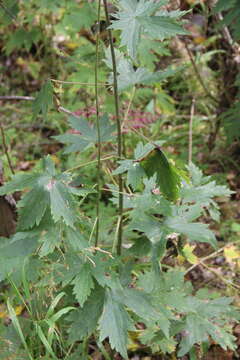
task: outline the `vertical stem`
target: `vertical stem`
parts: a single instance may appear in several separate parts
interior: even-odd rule
[[[122,157],[122,141],[121,124],[119,106],[118,84],[117,81],[117,71],[116,60],[113,41],[111,29],[108,29],[108,33],[110,46],[113,70],[113,84],[115,104],[115,110],[117,126],[118,138],[118,159],[120,160]],[[123,181],[121,173],[118,177],[119,191],[119,202],[118,206],[119,216],[117,235],[117,254],[120,255],[121,253],[122,244],[123,224]],[[109,28],[110,23],[107,5],[107,0],[103,0],[104,6],[107,25]]]
[[[2,140],[3,150],[6,156],[9,166],[10,169],[13,175],[15,174],[11,161],[6,141],[4,129],[1,123],[0,124],[0,128]]]
[[[192,102],[190,115],[189,128],[189,147],[188,160],[188,164],[190,165],[192,161],[192,145],[193,129],[193,122],[194,112],[195,104],[195,100],[193,97]]]
[[[100,129],[99,108],[99,101],[98,82],[98,78],[99,56],[99,48],[100,26],[100,16],[101,4],[101,0],[98,0],[98,6],[97,25],[96,46],[96,50],[95,71],[95,91],[96,111],[97,133],[98,144],[97,161],[97,186],[96,188],[97,192],[97,196],[96,217],[97,217],[96,222],[95,244],[95,248],[96,247],[98,246],[99,238],[99,227],[100,205],[100,200],[101,194],[100,190],[100,186],[101,158],[101,138]]]
[[[185,43],[185,47],[187,51],[189,58],[194,70],[196,76],[203,89],[208,97],[212,99],[215,103],[216,104],[220,103],[219,102],[217,98],[211,94],[206,85],[202,77],[200,72],[199,71],[192,53],[187,44],[188,43]]]

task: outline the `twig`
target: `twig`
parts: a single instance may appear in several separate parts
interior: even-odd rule
[[[2,101],[9,100],[22,100],[31,101],[35,100],[35,98],[30,96],[0,96],[0,100],[4,100]]]
[[[53,82],[62,84],[77,85],[92,86],[96,87],[95,86],[101,87],[106,85],[105,83],[101,83],[97,82],[97,84],[93,83],[80,82],[74,81],[66,81],[54,79],[51,78],[50,80]]]
[[[206,261],[214,257],[223,251],[224,251],[225,247],[222,247],[211,254],[207,256],[202,258],[203,259],[198,259],[198,263],[194,264],[185,271],[185,275],[189,273],[191,271],[196,267],[203,264]],[[228,246],[230,245],[228,244],[227,244]]]
[[[202,263],[203,266],[215,275],[224,283],[227,285],[229,285],[239,290],[240,288],[240,286],[236,284],[235,284],[231,281],[226,279],[221,275],[214,269],[210,267],[204,263]]]
[[[97,142],[98,146],[97,151],[97,188],[96,186],[97,193],[96,216],[96,221],[95,244],[96,249],[98,246],[99,238],[100,216],[100,201],[101,195],[100,184],[101,178],[100,180],[101,164],[101,143],[100,124],[99,113],[100,111],[98,85],[98,78],[99,56],[99,51],[100,29],[100,18],[101,4],[101,0],[98,0],[98,7],[97,24],[96,45],[96,49],[95,72],[95,94],[96,110],[96,114],[97,136]]]
[[[35,99],[34,97],[28,96],[0,96],[0,100],[5,101],[23,100],[26,101],[34,101]],[[66,113],[68,115],[75,116],[73,117],[80,118],[75,113],[61,106],[57,107],[57,109],[60,112]]]
[[[136,89],[135,85],[132,90],[132,91],[128,104],[124,117],[121,128],[122,128],[123,131],[124,125],[126,123],[129,113],[130,109],[132,105],[136,90]]]
[[[188,164],[190,165],[192,161],[192,148],[193,132],[193,121],[195,106],[195,100],[193,97],[192,102],[190,115],[189,128],[189,149]]]
[[[191,271],[196,267],[200,265],[203,265],[204,262],[214,257],[225,250],[225,248],[230,246],[235,244],[233,243],[235,242],[230,242],[232,243],[228,243],[224,246],[214,252],[209,255],[206,256],[200,259],[198,259],[198,263],[194,264],[189,268],[186,270],[185,275],[189,273]]]
[[[191,51],[190,50],[187,44],[185,42],[185,47],[189,56],[191,62],[195,73],[198,80],[205,92],[208,97],[210,98],[217,104],[219,103],[218,99],[213,96],[208,90],[206,86],[198,69]]]
[[[71,172],[80,168],[83,167],[90,165],[94,163],[98,162],[98,159],[97,159],[90,161],[76,166],[72,168],[68,169],[65,171],[63,172]],[[116,156],[114,155],[110,155],[110,156],[100,159],[100,161],[103,161],[114,158]]]
[[[119,105],[118,83],[117,80],[117,70],[116,59],[115,55],[113,39],[111,29],[109,29],[110,21],[108,11],[107,0],[103,0],[104,7],[106,20],[106,24],[108,28],[108,34],[112,61],[113,73],[113,87],[114,91],[115,109],[117,126],[118,136],[118,159],[120,160],[122,157],[122,140],[121,125]],[[117,230],[117,254],[120,255],[122,246],[123,226],[123,194],[122,196],[123,188],[123,182],[122,175],[120,174],[118,175],[119,189],[119,205],[118,203],[119,218]]]
[[[9,154],[7,145],[6,140],[4,129],[1,123],[0,124],[0,128],[2,140],[3,150],[6,156],[8,163],[10,169],[13,175],[15,174],[15,172],[11,162],[11,159]]]
[[[229,45],[232,49],[234,52],[234,45],[233,47],[234,41],[227,26],[225,24],[222,28],[223,35],[225,39],[228,43]],[[220,12],[216,14],[217,21],[222,22],[224,21],[223,16],[221,12]]]

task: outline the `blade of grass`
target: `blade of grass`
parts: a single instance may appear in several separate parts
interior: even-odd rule
[[[58,360],[58,359],[54,353],[50,345],[43,332],[41,327],[36,322],[35,325],[36,331],[47,352],[56,360]]]
[[[9,313],[11,319],[14,327],[19,336],[24,347],[29,357],[29,359],[34,360],[32,356],[26,341],[23,334],[20,324],[18,320],[15,312],[14,309],[11,304],[9,298],[7,301],[7,306]]]

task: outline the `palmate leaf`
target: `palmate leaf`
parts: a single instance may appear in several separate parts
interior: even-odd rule
[[[82,266],[82,267],[80,271],[77,276],[73,279],[72,284],[74,285],[73,292],[75,295],[81,307],[83,306],[91,292],[95,285],[93,280],[92,273],[91,264],[87,263]]]
[[[217,242],[214,233],[209,229],[207,224],[190,222],[187,222],[185,218],[180,216],[175,216],[177,217],[171,217],[167,218],[164,224],[168,227],[174,232],[179,233],[185,235],[189,238],[190,241],[194,241],[210,243],[215,249],[217,246]]]
[[[19,230],[25,230],[31,228],[35,225],[39,225],[47,210],[51,211],[52,218],[56,222],[60,220],[64,221],[66,225],[73,227],[76,220],[75,200],[73,195],[83,196],[87,193],[80,191],[78,191],[70,185],[72,179],[64,174],[57,175],[55,170],[54,163],[49,156],[43,159],[43,168],[42,172],[35,173],[27,175],[25,174],[18,174],[13,177],[12,180],[0,188],[0,195],[2,195],[27,188],[33,189],[29,192],[24,194],[18,205],[20,218],[18,226]]]
[[[163,152],[159,147],[156,147],[148,153],[148,155],[143,158],[140,163],[144,169],[148,177],[152,177],[155,173],[157,177],[156,179],[157,183],[161,191],[166,198],[172,201],[176,201],[178,197],[181,183],[181,178],[174,166],[170,164],[167,158]]]
[[[79,132],[79,134],[66,134],[55,136],[53,138],[65,144],[69,144],[67,148],[66,148],[64,152],[67,153],[75,152],[84,150],[90,146],[98,143],[98,134],[96,125],[91,126],[88,121],[83,118],[79,118],[71,116],[69,119],[69,124],[71,128]],[[109,121],[108,115],[104,114],[100,119],[100,141],[103,142],[111,141],[113,137],[113,133],[116,129],[116,125],[112,125]]]
[[[70,344],[83,339],[89,336],[94,332],[97,327],[97,324],[103,310],[105,292],[103,288],[97,285],[95,287],[82,308],[77,309],[77,311],[73,312],[67,317],[67,321],[71,321],[71,324],[68,331],[69,335],[69,339],[68,340]]]
[[[214,8],[213,9],[213,13],[215,13],[229,10],[230,9],[235,6],[235,5],[237,2],[237,0],[228,0],[227,2],[224,0],[218,0]]]
[[[49,227],[45,228],[44,231],[40,231],[39,238],[40,236],[40,241],[42,245],[39,251],[39,256],[42,257],[46,256],[54,251],[56,247],[60,247],[62,240],[63,234],[63,225],[61,222],[56,224],[52,223],[50,223]]]
[[[208,337],[211,336],[216,343],[217,343],[226,351],[228,347],[232,350],[236,349],[235,339],[233,335],[228,332],[207,319],[198,314],[191,313],[186,316],[185,323],[182,329],[185,335],[184,335],[180,344],[180,349],[177,356],[183,356],[190,351],[190,350],[195,343],[201,343],[208,340]]]
[[[47,116],[48,108],[52,105],[53,101],[53,87],[51,81],[52,80],[47,80],[45,84],[42,87],[32,105],[33,113],[33,119],[34,121],[37,117],[40,112],[45,120]]]
[[[132,321],[129,316],[123,305],[116,300],[111,290],[107,290],[104,305],[103,312],[99,322],[100,336],[100,341],[102,341],[108,337],[112,348],[119,352],[125,359],[128,358],[127,353],[128,330],[135,330]]]
[[[11,274],[17,274],[17,278],[21,272],[24,261],[23,261],[26,256],[28,256],[34,252],[38,246],[38,233],[31,231],[27,232],[19,232],[14,235],[11,239],[9,239],[0,246],[0,281],[4,280],[8,276]]]
[[[162,16],[155,16],[153,15],[161,6],[167,4],[166,0],[161,0],[156,2],[152,0],[121,0],[120,3],[121,11],[114,15],[117,19],[112,23],[111,28],[121,30],[121,45],[126,45],[129,54],[133,59],[137,59],[137,49],[142,33],[146,31],[149,35],[161,40],[180,34],[186,34],[186,32],[178,23],[176,17],[171,17],[168,13],[164,12],[161,13]],[[180,13],[178,17],[180,17]]]
[[[135,69],[132,64],[129,60],[125,58],[123,53],[115,49],[117,66],[118,78],[118,86],[119,92],[128,89],[128,88],[137,84],[152,84],[163,81],[170,77],[174,75],[179,71],[181,71],[181,67],[176,68],[170,67],[165,69],[161,71],[151,72],[147,69],[142,67]],[[112,63],[110,48],[108,48],[105,53],[106,55],[105,62],[107,66],[111,69],[113,68]],[[113,74],[111,73],[108,80],[109,84],[112,85],[113,83]]]
[[[44,215],[48,205],[49,201],[49,193],[39,186],[35,186],[32,190],[25,195],[18,203],[19,212],[19,219],[18,228],[25,229],[33,227],[35,224],[38,226]]]

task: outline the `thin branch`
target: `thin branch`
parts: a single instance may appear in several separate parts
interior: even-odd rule
[[[190,114],[189,129],[189,147],[188,160],[188,164],[190,165],[192,161],[192,156],[193,138],[193,122],[195,106],[195,100],[193,97],[192,102]]]
[[[210,267],[204,263],[202,263],[203,266],[219,278],[223,283],[232,287],[239,290],[240,288],[240,286],[236,284],[231,281],[226,279],[214,269]]]
[[[203,264],[206,261],[210,259],[215,257],[217,255],[223,251],[224,251],[225,247],[222,247],[211,254],[207,256],[197,260],[199,261],[195,264],[194,264],[185,271],[185,275],[192,271],[192,270],[198,266]]]
[[[79,82],[73,81],[66,81],[54,79],[49,79],[53,82],[62,84],[75,85],[93,86],[96,87],[94,86],[102,87],[106,85],[105,83],[101,83],[97,82],[96,84],[94,83]]]
[[[35,99],[34,97],[28,96],[0,96],[0,100],[5,101],[12,101],[19,100],[30,101],[34,101]],[[68,115],[75,116],[73,117],[80,118],[75,113],[61,106],[57,107],[57,109],[60,112],[66,113]]]
[[[98,247],[99,238],[100,216],[100,204],[101,192],[100,188],[101,174],[100,176],[101,170],[101,146],[100,123],[99,115],[100,107],[99,102],[98,79],[99,56],[99,52],[100,30],[100,18],[101,4],[101,0],[98,0],[98,7],[97,24],[96,45],[96,49],[95,72],[95,94],[96,110],[96,114],[97,136],[97,142],[98,146],[97,151],[97,188],[96,186],[97,193],[96,216],[96,222],[95,243],[95,247]]]
[[[111,30],[109,29],[110,23],[109,15],[108,11],[107,0],[103,0],[106,20],[106,24],[108,28],[108,34],[112,61],[113,73],[113,87],[114,91],[115,109],[117,126],[118,136],[118,159],[120,160],[122,157],[122,138],[121,125],[119,105],[118,83],[117,80],[117,70],[116,59],[115,55],[113,39]],[[123,194],[122,196],[123,188],[123,181],[122,176],[120,173],[118,177],[119,187],[119,205],[118,203],[119,218],[117,230],[117,248],[116,250],[118,255],[120,255],[122,246],[123,226]]]
[[[86,166],[91,165],[98,162],[98,159],[97,159],[87,162],[84,163],[76,166],[72,168],[68,169],[65,171],[63,172],[71,172],[78,169]],[[110,156],[100,159],[100,161],[104,161],[117,157],[114,155],[110,155]]]
[[[6,101],[9,100],[22,100],[31,101],[35,100],[35,98],[30,96],[0,96],[0,100]]]
[[[227,26],[225,24],[222,28],[222,30],[223,36],[228,43],[229,45],[232,49],[234,52],[234,41]],[[220,12],[216,14],[217,21],[219,22],[223,22],[224,19],[222,13]]]
[[[129,113],[130,110],[132,105],[133,101],[136,91],[136,87],[134,86],[132,90],[132,93],[131,93],[127,108],[125,113],[121,128],[122,128],[123,131],[124,125],[126,123]]]
[[[13,166],[11,162],[11,160],[8,150],[8,146],[7,146],[5,134],[4,129],[1,123],[0,122],[0,127],[1,135],[2,139],[3,151],[6,156],[8,163],[10,169],[13,175],[15,174],[15,172]]]
[[[191,62],[195,73],[198,80],[205,92],[208,97],[210,98],[217,104],[219,103],[218,99],[213,96],[208,90],[203,80],[201,75],[195,62],[195,60],[187,44],[185,42],[185,47],[189,56]]]

